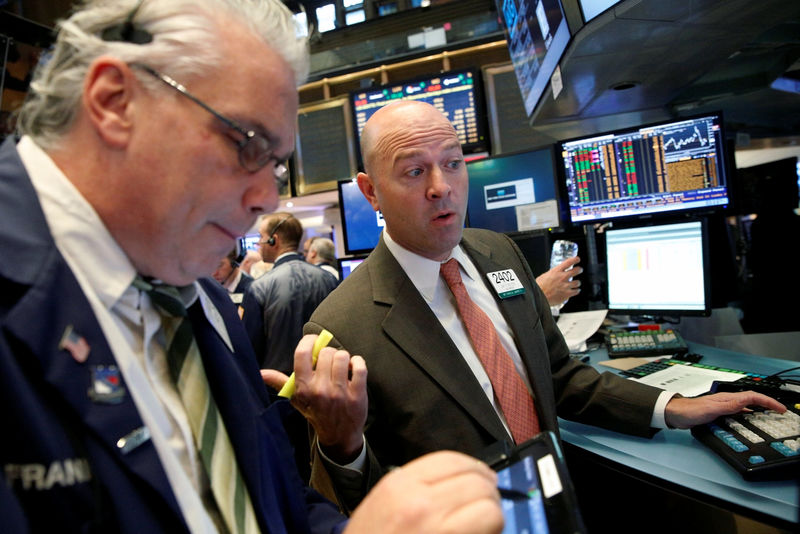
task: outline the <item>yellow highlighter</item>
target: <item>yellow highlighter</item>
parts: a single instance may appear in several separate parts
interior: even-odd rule
[[[312,351],[312,366],[316,365],[318,356],[321,349],[327,346],[333,336],[328,330],[322,330],[315,342]],[[278,395],[287,399],[291,399],[295,392],[295,373],[293,372],[279,392]]]

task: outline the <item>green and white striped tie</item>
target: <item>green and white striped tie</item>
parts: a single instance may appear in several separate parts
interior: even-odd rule
[[[152,300],[161,311],[177,319],[177,325],[172,333],[167,328],[167,360],[171,376],[183,402],[196,445],[207,473],[218,508],[230,533],[235,534],[259,533],[259,529],[251,501],[243,480],[226,430],[218,409],[211,393],[200,354],[193,335],[191,323],[176,287],[162,284],[153,284],[137,277],[133,285],[149,294]]]

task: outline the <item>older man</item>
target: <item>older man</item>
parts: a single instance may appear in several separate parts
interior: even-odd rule
[[[3,532],[341,532],[374,532],[377,524],[391,532],[498,531],[502,522],[492,471],[456,453],[424,459],[399,472],[373,493],[347,523],[334,506],[301,483],[280,421],[289,404],[272,401],[260,380],[253,351],[226,291],[207,275],[260,214],[277,207],[280,164],[293,150],[298,84],[307,68],[306,43],[297,41],[291,15],[278,0],[100,0],[86,2],[60,27],[54,51],[34,76],[31,94],[20,115],[21,140],[8,139],[0,149],[0,395],[3,404],[0,497]],[[298,395],[311,379],[326,389],[335,380],[348,386],[357,402],[366,400],[363,360],[354,356],[342,370],[330,368],[331,349],[322,352],[317,369],[298,372]],[[313,335],[300,342],[296,353],[311,356]],[[453,484],[471,488],[467,493],[447,491]]]

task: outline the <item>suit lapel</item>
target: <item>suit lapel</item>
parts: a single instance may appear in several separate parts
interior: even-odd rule
[[[41,270],[37,285],[31,287],[10,313],[4,329],[20,343],[19,358],[37,358],[40,366],[22,365],[33,373],[41,373],[41,377],[34,376],[30,379],[36,384],[41,378],[59,403],[63,402],[85,428],[77,432],[88,440],[99,442],[109,456],[133,476],[140,478],[164,499],[177,515],[181,515],[152,441],[148,439],[131,450],[123,448],[121,438],[130,438],[135,431],[143,428],[142,420],[120,373],[116,370],[116,362],[90,306],[75,279],[53,245],[49,250],[46,259],[38,264]],[[68,327],[88,346],[88,357],[83,363],[73,356],[73,351],[63,348],[62,338]],[[98,371],[109,371],[108,377],[112,386],[117,382],[119,397],[108,393],[96,382]],[[93,476],[103,480],[105,472],[94,472]],[[115,480],[104,480],[104,484],[113,487]]]
[[[129,452],[123,453],[117,442],[144,426],[130,394],[126,392],[116,404],[104,402],[102,397],[92,399],[89,393],[93,387],[93,371],[117,365],[91,308],[72,273],[56,249],[34,190],[16,150],[13,139],[9,138],[0,150],[0,196],[8,200],[0,217],[0,276],[16,283],[19,298],[5,316],[1,334],[14,343],[14,353],[20,361],[20,367],[30,373],[31,385],[49,389],[41,393],[75,415],[76,424],[82,426],[76,434],[87,435],[87,441],[97,442],[113,460],[132,476],[145,481],[180,516],[176,502],[152,442],[148,440]],[[88,345],[89,352],[85,362],[78,362],[69,350],[60,347],[64,333],[68,326]],[[103,480],[104,484],[113,488],[116,480]],[[102,480],[105,473],[97,472],[92,475]]]
[[[371,277],[375,300],[392,306],[384,321],[383,326],[385,333],[443,389],[483,427],[498,440],[507,440],[509,437],[483,390],[461,355],[427,304],[381,240],[373,255],[373,266],[380,275]]]

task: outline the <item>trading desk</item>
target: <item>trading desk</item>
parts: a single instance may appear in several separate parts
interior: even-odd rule
[[[712,507],[745,517],[787,531],[798,531],[800,494],[798,480],[755,482],[745,481],[734,468],[693,437],[688,430],[663,430],[650,439],[634,437],[582,424],[559,419],[560,430],[566,453],[571,451],[590,463],[601,464],[620,475],[623,484],[633,480],[677,494]],[[762,373],[767,375],[796,366],[798,362],[741,354],[689,342],[690,351],[704,355],[703,364]],[[571,455],[567,453],[568,465],[576,487],[588,484],[594,485],[592,496],[587,497],[585,491],[583,499],[599,499],[600,483],[597,477],[607,477],[602,471],[588,476],[585,463],[571,463]],[[620,492],[617,500],[608,502],[617,503],[619,507],[606,510],[613,516],[627,513],[625,506],[632,495],[609,487],[610,492]],[[597,363],[608,359],[606,349],[602,347],[590,354],[590,363],[600,371],[617,372]],[[651,523],[659,521],[659,505],[653,502]],[[587,480],[593,475],[596,480]]]

